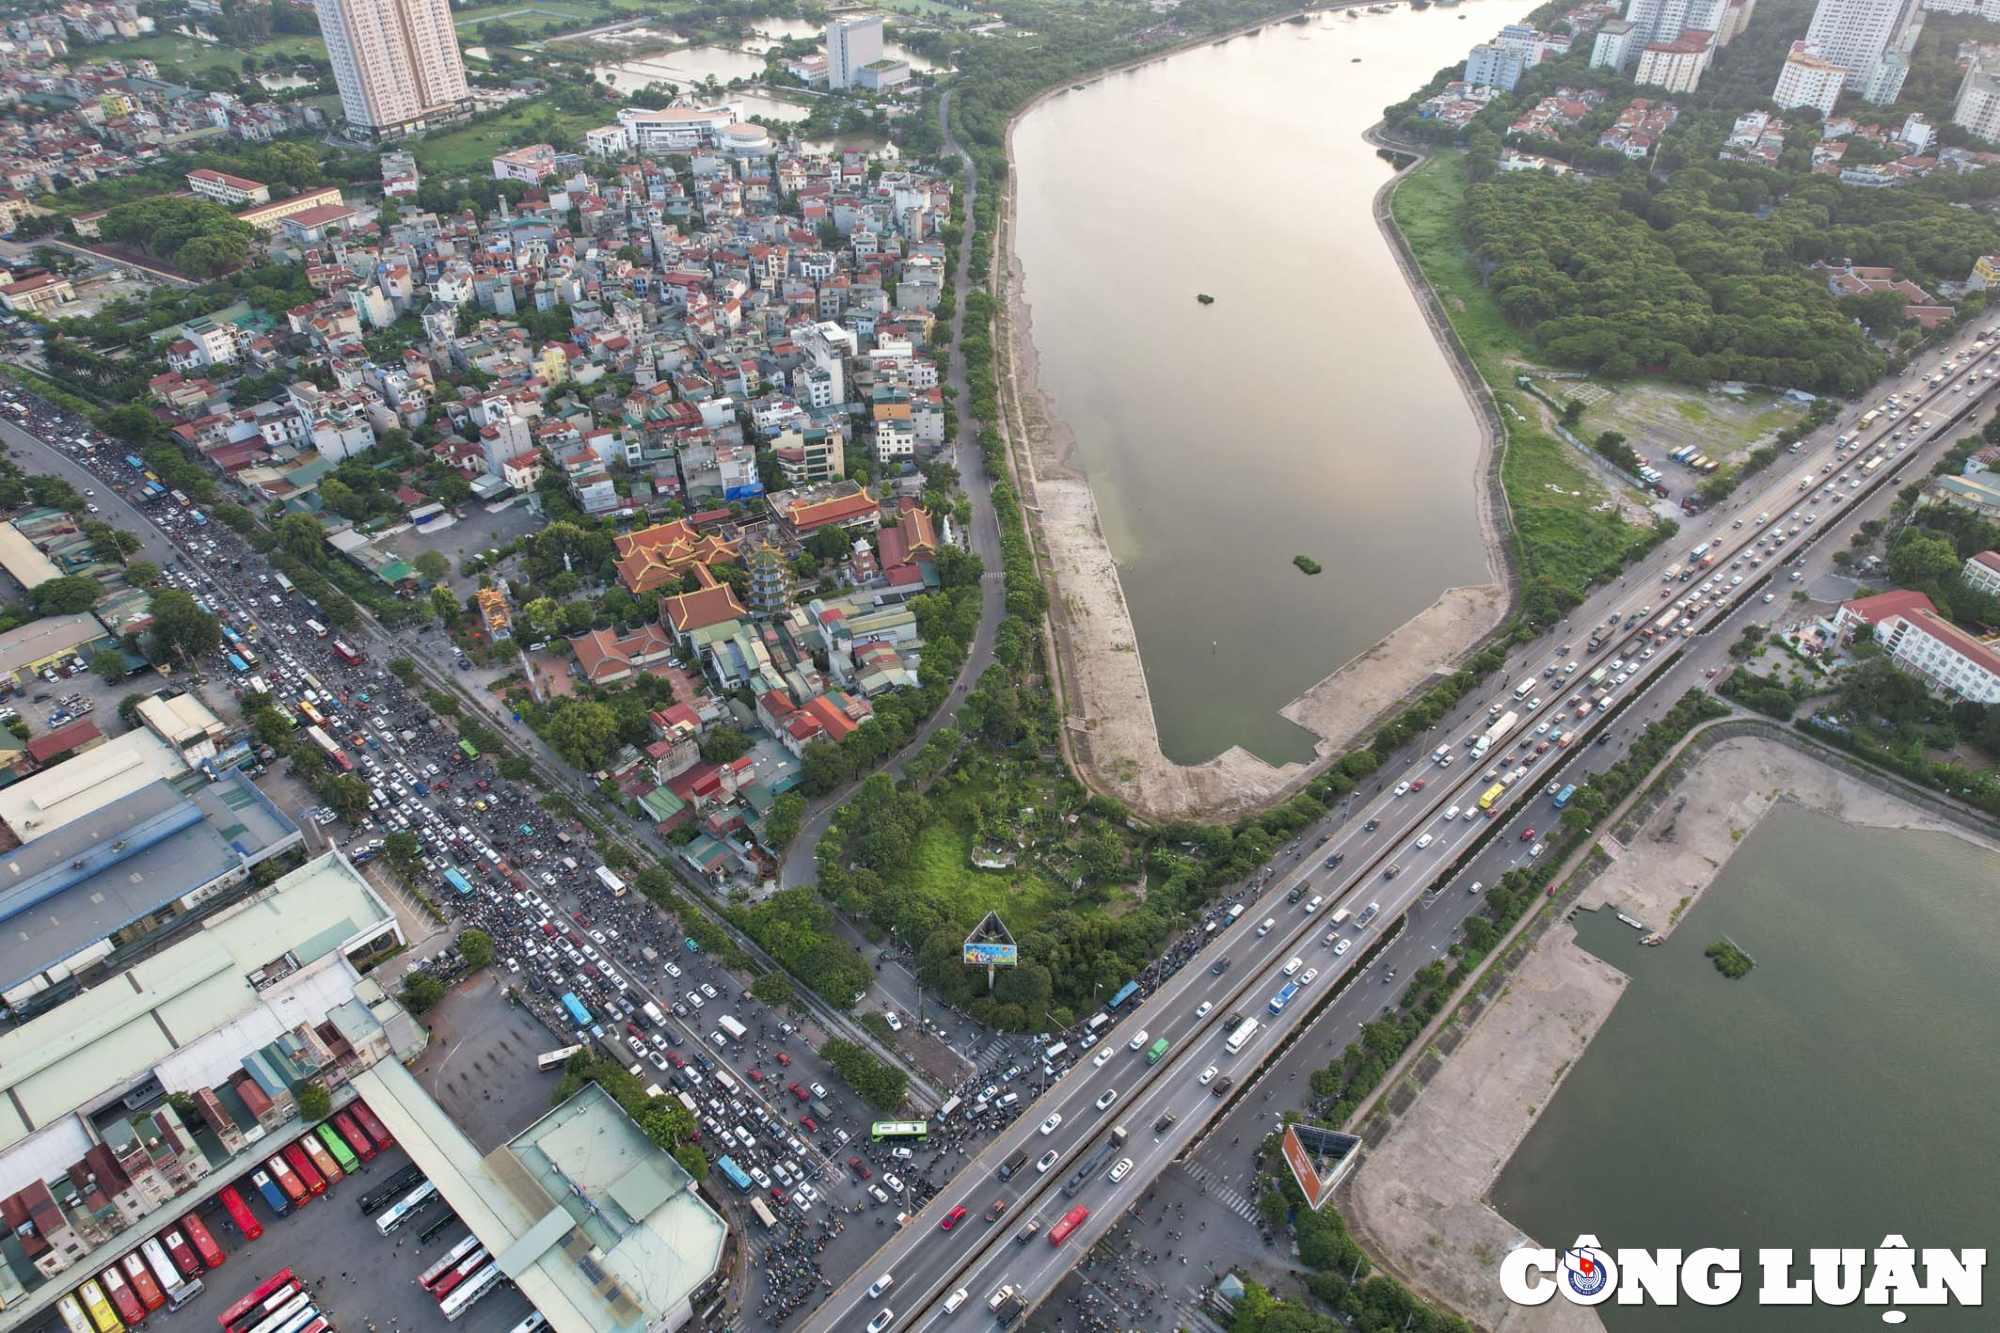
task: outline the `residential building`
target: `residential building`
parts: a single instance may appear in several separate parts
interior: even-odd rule
[[[446,0],[315,0],[315,7],[348,124],[380,138],[419,131],[466,114],[473,106],[451,13]]]
[[[1976,57],[1968,65],[1954,102],[1952,121],[1975,137],[1990,142],[2000,142],[2000,77]]]
[[[1862,624],[1871,627],[1874,640],[1898,667],[1923,679],[1929,688],[1950,697],[1984,705],[2000,704],[2000,653],[1944,618],[1923,593],[1897,590],[1842,604],[1832,620],[1834,631],[1844,637]]]
[[[840,16],[829,23],[825,31],[828,85],[835,90],[856,86],[861,82],[860,70],[883,58],[884,20],[881,15]]]
[[[1793,42],[1783,64],[1772,99],[1780,108],[1810,107],[1819,110],[1823,118],[1831,118],[1835,103],[1843,89],[1847,75],[1844,67],[1823,57],[1818,48],[1806,41]]]
[[[550,144],[539,143],[494,156],[491,161],[493,178],[497,180],[513,180],[539,187],[544,179],[556,172],[556,152]]]
[[[1622,71],[1633,62],[1644,43],[1637,24],[1629,20],[1620,19],[1606,22],[1597,29],[1589,62],[1590,66]]]
[[[1908,67],[1907,59],[1921,29],[1922,11],[1918,0],[1819,0],[1804,40],[1827,61],[1844,69],[1848,85],[1869,102],[1885,104],[1897,99]]]
[[[1925,497],[1929,502],[1949,504],[1976,512],[1991,520],[2000,521],[2000,474],[1984,472],[1974,475],[1937,477],[1926,489]]]
[[[1670,93],[1693,93],[1712,58],[1714,47],[1714,33],[1690,28],[1671,41],[1651,43],[1643,48],[1633,79],[1639,84],[1660,87]]]
[[[1633,52],[1644,45],[1672,43],[1688,30],[1698,30],[1714,34],[1725,25],[1726,0],[1631,0],[1626,9],[1625,20],[1631,24],[1638,40]]]
[[[1489,87],[1511,92],[1527,68],[1533,63],[1517,49],[1491,42],[1475,45],[1468,54],[1463,73],[1464,82],[1474,87]]]
[[[342,204],[343,200],[339,187],[329,186],[324,188],[303,190],[289,198],[268,202],[238,211],[236,218],[267,234],[277,232],[283,219],[318,208]]]
[[[201,168],[187,173],[185,178],[192,193],[198,197],[232,207],[267,203],[270,199],[269,187],[263,183],[209,169]]]

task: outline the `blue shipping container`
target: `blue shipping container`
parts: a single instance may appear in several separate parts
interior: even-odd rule
[[[717,1166],[735,1187],[741,1192],[748,1193],[752,1187],[752,1182],[749,1176],[726,1155],[717,1160]]]
[[[1112,998],[1106,1007],[1110,1010],[1115,1011],[1139,993],[1139,985],[1135,982],[1127,982]]]
[[[582,1004],[573,993],[566,992],[561,997],[561,1003],[572,1019],[581,1025],[589,1025],[592,1021],[589,1012]]]

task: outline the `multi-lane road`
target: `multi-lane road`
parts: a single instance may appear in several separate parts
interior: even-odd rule
[[[882,1329],[988,1327],[988,1298],[1005,1285],[1035,1304],[1087,1246],[1123,1213],[1223,1104],[1200,1079],[1209,1066],[1239,1079],[1256,1070],[1326,987],[1344,985],[1377,932],[1424,900],[1435,881],[1489,826],[1470,811],[1493,778],[1522,764],[1552,729],[1585,733],[1567,752],[1551,747],[1496,804],[1510,827],[1485,857],[1521,858],[1537,840],[1520,838],[1538,809],[1555,822],[1545,791],[1561,759],[1592,740],[1604,708],[1576,720],[1582,682],[1598,667],[1620,662],[1629,679],[1614,691],[1613,705],[1654,684],[1692,640],[1680,633],[1656,643],[1646,630],[1668,606],[1701,586],[1660,577],[1705,541],[1716,557],[1705,574],[1721,583],[1689,617],[1698,633],[1730,619],[1747,598],[1790,597],[1789,565],[1803,545],[1947,433],[1943,425],[1982,394],[1995,353],[1959,358],[1969,336],[1918,363],[1895,389],[1909,399],[1895,424],[1885,414],[1865,431],[1854,422],[1872,403],[1845,413],[1800,450],[1694,521],[1680,538],[1578,608],[1569,627],[1515,653],[1492,693],[1461,704],[1399,772],[1328,818],[1323,847],[1304,837],[1302,851],[1233,927],[1222,928],[1197,962],[1164,983],[963,1171],[960,1177],[815,1312],[804,1328],[829,1332],[869,1325],[888,1311]],[[1445,947],[1471,905],[1469,893],[1418,910],[1397,949]],[[1489,699],[1524,718],[1482,761],[1437,767],[1429,752],[1447,741],[1464,757],[1467,737],[1485,728]],[[1132,1169],[1114,1184],[1100,1171],[1071,1199],[1059,1187],[1116,1125],[1130,1135],[1109,1161],[1131,1157]],[[1280,1015],[1267,1009],[1294,957],[1320,973]],[[1258,1019],[1260,1029],[1239,1053],[1226,1054],[1227,1019],[1237,1014]],[[1048,1243],[1048,1229],[1079,1204],[1091,1214],[1060,1246]],[[1932,428],[1902,453],[1892,439],[1918,411],[1933,418]],[[1322,942],[1340,908],[1352,914],[1341,933],[1356,944],[1339,956]],[[1142,1049],[1160,1036],[1171,1042],[1166,1058],[1148,1067]],[[1026,1165],[1005,1184],[996,1178],[999,1166],[1025,1153]],[[1369,929],[1356,935],[1352,921],[1372,902],[1380,907]],[[1857,491],[1848,484],[1878,452],[1886,457]],[[1340,1002],[1371,1011],[1381,1006],[1364,988]],[[1935,388],[1924,383],[1946,360],[1957,369]],[[968,1209],[949,1234],[939,1228],[949,1209]],[[1041,1233],[1024,1242],[1015,1239],[1030,1218],[1041,1222]],[[1609,634],[1595,651],[1583,646],[1595,625]],[[895,1282],[877,1298],[868,1289],[886,1272]],[[990,1204],[1009,1200],[999,1221],[983,1221]],[[951,1314],[942,1307],[961,1288],[967,1296]],[[1302,910],[1315,894],[1327,900],[1317,914]],[[1631,722],[1621,717],[1611,739],[1630,734]],[[1859,435],[1856,445],[1836,449],[1834,437]],[[1045,1172],[1036,1163],[1052,1149],[1058,1158]],[[1781,528],[1787,539],[1774,555],[1769,542]],[[1306,886],[1297,906],[1286,901],[1294,885]],[[1511,687],[1525,680],[1530,691],[1517,701]],[[1225,956],[1232,964],[1218,975],[1211,964]],[[1397,784],[1426,784],[1396,797]]]

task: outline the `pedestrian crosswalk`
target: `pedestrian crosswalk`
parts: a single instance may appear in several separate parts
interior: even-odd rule
[[[1257,1221],[1257,1215],[1254,1202],[1226,1183],[1217,1181],[1199,1166],[1191,1162],[1181,1163],[1181,1169],[1204,1186],[1207,1197],[1218,1201],[1247,1221]]]

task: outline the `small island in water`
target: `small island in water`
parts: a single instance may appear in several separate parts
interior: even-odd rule
[[[1204,305],[1210,305],[1214,303],[1215,299],[1212,295],[1205,293],[1198,293],[1196,298],[1198,302]]]
[[[1320,563],[1305,555],[1300,554],[1293,557],[1292,563],[1309,576],[1323,573],[1323,568]]]
[[[1712,959],[1717,970],[1730,979],[1739,979],[1749,973],[1755,965],[1754,960],[1732,942],[1723,939],[1705,949],[1705,956]]]

